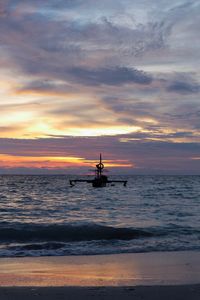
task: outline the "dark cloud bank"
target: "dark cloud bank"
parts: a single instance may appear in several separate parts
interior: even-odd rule
[[[82,157],[88,160],[97,160],[100,152],[102,152],[105,159],[126,160],[131,163],[136,167],[130,168],[116,168],[110,173],[135,174],[200,174],[200,159],[191,159],[199,157],[200,149],[200,143],[178,143],[146,140],[142,141],[134,140],[134,138],[130,136],[125,137],[131,139],[127,142],[120,142],[118,137],[94,137],[86,138],[82,137],[76,138],[71,137],[61,138],[53,138],[29,140],[9,139],[0,139],[0,153],[8,154],[11,155],[35,157],[40,156],[69,156]],[[73,167],[72,169],[63,167],[61,169],[49,170],[44,168],[36,170],[32,168],[20,168],[12,169],[0,168],[0,173],[20,173],[20,172],[28,174],[34,173],[43,174],[47,173],[52,174],[58,173],[63,174],[87,172],[88,166],[80,168]]]

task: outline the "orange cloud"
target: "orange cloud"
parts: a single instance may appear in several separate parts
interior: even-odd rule
[[[91,160],[86,160],[83,158],[79,157],[75,157],[69,156],[63,157],[57,156],[59,157],[49,156],[20,156],[8,155],[0,154],[0,167],[9,168],[25,167],[32,168],[47,168],[52,169],[56,168],[79,167],[93,167],[96,165],[97,161]],[[105,160],[104,162],[106,167],[133,167],[132,163],[131,165],[127,160]]]
[[[1,154],[0,157],[0,166],[3,167],[11,168],[20,167],[28,167],[41,168],[45,167],[50,168],[55,168],[73,166],[82,166],[83,164],[83,158],[75,157],[61,157],[39,156],[35,157],[31,156],[19,156],[5,155]]]

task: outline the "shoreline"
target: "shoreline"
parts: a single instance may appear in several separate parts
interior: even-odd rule
[[[21,287],[29,287],[33,286],[38,287],[48,287],[52,286],[56,287],[66,286],[89,287],[102,287],[111,286],[115,287],[138,286],[186,285],[200,284],[200,251],[182,251],[180,252],[160,252],[138,253],[104,255],[86,256],[63,256],[9,258],[0,258],[0,287]]]
[[[3,258],[0,258],[0,300],[9,300],[13,299],[18,300],[61,300],[66,299],[83,300],[108,300],[112,299],[119,300],[167,300],[171,299],[176,300],[200,300],[200,252],[192,251],[185,251],[183,252],[160,252],[106,255],[84,256],[48,257]]]

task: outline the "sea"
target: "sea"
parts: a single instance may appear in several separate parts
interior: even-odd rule
[[[129,180],[126,187],[119,183],[102,188],[93,188],[89,183],[78,183],[72,188],[69,183],[69,179],[74,179],[78,177],[65,175],[31,176],[1,175],[0,180],[0,257],[43,256],[88,255],[144,252],[169,251],[200,250],[200,176],[127,176],[109,177],[114,179]],[[83,179],[89,177],[79,177]]]

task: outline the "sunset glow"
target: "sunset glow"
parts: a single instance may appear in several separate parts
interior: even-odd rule
[[[199,100],[200,90],[199,59],[200,47],[198,42],[190,43],[197,40],[199,21],[200,6],[198,1],[188,2],[181,1],[177,2],[139,1],[120,0],[84,1],[60,1],[55,5],[55,1],[51,0],[46,3],[32,0],[22,1],[3,1],[0,5],[0,139],[0,174],[8,171],[16,173],[23,167],[29,173],[38,169],[38,174],[53,168],[57,172],[67,172],[67,168],[76,171],[79,166],[85,170],[96,163],[101,151],[109,167],[123,167],[122,173],[142,173],[199,174],[200,167]]]
[[[0,167],[13,168],[18,168],[16,167],[25,168],[42,168],[53,169],[60,168],[83,167],[88,166],[88,168],[92,166],[95,166],[96,162],[97,161],[84,160],[84,158],[74,157],[60,157],[52,156],[54,157],[39,156],[35,157],[31,156],[20,156],[4,155],[0,155]],[[106,160],[104,161],[107,167],[115,168],[116,167],[129,168],[134,166],[125,160],[117,161],[112,161]]]

